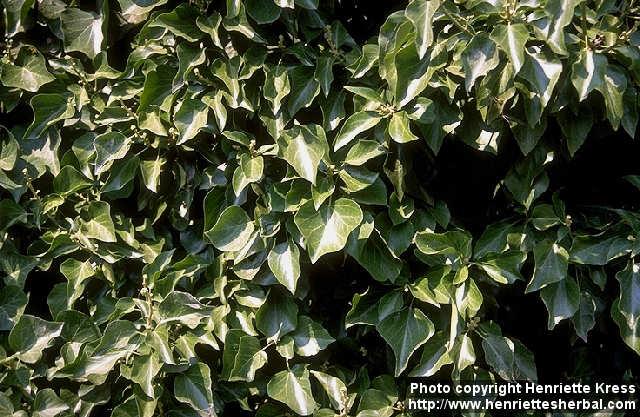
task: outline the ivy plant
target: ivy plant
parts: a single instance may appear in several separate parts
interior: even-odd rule
[[[568,205],[553,169],[578,155],[597,129],[629,141],[636,137],[640,79],[640,10],[629,1],[577,0],[414,0],[388,5],[371,33],[352,27],[343,10],[356,4],[366,16],[368,4],[313,0],[148,0],[101,0],[94,2],[51,0],[3,0],[0,81],[0,414],[10,416],[117,416],[313,415],[322,417],[403,415],[408,377],[440,378],[455,383],[464,380],[536,380],[544,360],[512,333],[514,318],[502,307],[509,296],[532,297],[546,307],[547,331],[569,324],[568,344],[588,348],[597,322],[624,353],[640,354],[640,171],[626,173],[624,193],[635,194],[630,204]],[[443,167],[442,149],[461,142],[474,159],[508,157],[507,169],[492,184],[495,211],[474,228],[432,186],[431,173]]]

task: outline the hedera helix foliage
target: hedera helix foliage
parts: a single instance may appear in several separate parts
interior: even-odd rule
[[[500,329],[501,317],[489,313],[504,286],[538,294],[548,309],[548,329],[565,320],[575,327],[575,344],[587,339],[596,321],[610,316],[619,328],[618,339],[640,355],[640,263],[640,215],[636,207],[567,207],[560,193],[550,193],[548,171],[557,158],[572,158],[598,123],[634,137],[638,120],[639,45],[638,10],[628,2],[560,0],[414,0],[397,6],[371,38],[357,43],[340,20],[341,5],[317,0],[137,1],[65,2],[58,0],[3,0],[4,33],[0,97],[3,125],[0,129],[0,414],[15,416],[148,416],[247,415],[400,416],[408,376],[469,380],[537,380],[536,357],[521,341]],[[520,151],[494,193],[506,202],[499,216],[479,233],[471,233],[430,190],[424,175],[436,163],[444,141],[462,141],[481,153],[500,153],[504,144],[514,140]],[[320,265],[359,264],[359,285],[322,286],[327,277],[312,273]],[[640,187],[640,176],[629,176],[628,182]],[[615,296],[604,290],[614,280]],[[544,135],[554,125],[560,135]]]

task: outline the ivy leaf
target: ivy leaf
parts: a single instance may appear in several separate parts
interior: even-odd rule
[[[292,69],[289,73],[289,77],[291,84],[291,92],[287,100],[289,114],[293,116],[301,109],[310,106],[315,98],[320,93],[320,83],[314,78],[314,69],[312,68],[297,66]]]
[[[348,391],[345,384],[341,379],[319,371],[310,370],[311,373],[320,384],[324,391],[327,395],[333,409],[340,411],[344,410],[347,406],[346,401]]]
[[[354,294],[351,305],[352,305],[351,309],[347,312],[345,319],[345,326],[347,329],[357,324],[370,325],[375,326],[378,322],[378,305],[379,297],[376,297],[368,288],[363,294],[356,293]]]
[[[508,234],[512,232],[513,223],[507,222],[500,222],[488,226],[474,245],[474,259],[481,259],[488,254],[504,252],[508,247],[508,241],[507,243]]]
[[[209,367],[205,363],[198,362],[191,365],[186,372],[177,375],[174,381],[174,394],[177,400],[183,403],[189,404],[194,409],[212,416],[214,412],[212,385]]]
[[[305,203],[295,215],[294,222],[304,237],[306,246],[313,264],[324,254],[338,251],[345,247],[348,236],[362,221],[363,214],[358,204],[351,199],[341,198],[334,202],[324,205],[317,211],[312,201]]]
[[[402,111],[394,113],[389,123],[389,134],[394,141],[400,143],[406,143],[412,141],[420,139],[410,131],[409,120],[407,116],[406,112]]]
[[[428,230],[416,233],[414,239],[417,249],[422,253],[426,255],[440,255],[457,262],[463,261],[466,258],[470,258],[472,250],[471,247],[471,237],[467,232],[456,230],[443,233],[434,233]]]
[[[281,12],[281,8],[273,2],[269,1],[255,0],[247,0],[246,4],[247,12],[251,18],[255,20],[259,24],[267,24],[275,22],[280,16]]]
[[[544,11],[548,17],[545,28],[546,28],[546,36],[547,42],[554,52],[561,54],[565,54],[566,52],[564,28],[571,22],[574,16],[575,6],[580,2],[576,0],[551,0],[546,3]]]
[[[320,57],[316,66],[314,76],[316,80],[320,83],[320,86],[326,98],[330,91],[332,83],[334,79],[333,70],[334,58],[329,56],[330,57]]]
[[[265,98],[272,103],[273,114],[278,114],[280,110],[283,99],[290,93],[291,89],[288,74],[285,68],[278,66],[276,68],[272,69],[265,67],[266,80],[262,91]]]
[[[71,165],[63,166],[58,175],[54,178],[53,185],[54,191],[63,195],[73,193],[85,188],[90,187],[93,183]]]
[[[295,170],[300,176],[315,184],[319,164],[322,158],[329,152],[327,140],[323,129],[315,124],[310,126],[300,126],[286,131],[277,140],[279,147],[279,151],[282,156]]]
[[[10,131],[3,127],[0,130],[0,170],[11,171],[13,168],[17,159],[19,151],[19,145],[14,136]]]
[[[425,378],[433,375],[441,369],[445,365],[452,363],[452,356],[447,345],[448,340],[448,336],[444,331],[439,331],[431,338],[428,344],[424,347],[421,358],[418,365],[409,373],[409,377],[418,377]]]
[[[428,49],[434,41],[433,30],[433,26],[434,16],[441,4],[440,0],[413,0],[407,7],[405,11],[405,15],[413,24],[416,35],[415,42],[418,56],[421,60],[426,54]]]
[[[139,385],[148,398],[154,398],[155,391],[153,385],[154,379],[161,369],[162,365],[158,357],[155,353],[139,356],[134,359],[131,371],[131,380]]]
[[[133,24],[137,24],[147,19],[148,15],[155,7],[166,3],[168,0],[150,0],[146,1],[132,0],[118,0],[122,14],[127,23]]]
[[[82,226],[82,231],[85,237],[91,239],[97,239],[104,242],[116,242],[115,228],[110,211],[111,207],[108,203],[101,201],[93,201],[87,206],[85,211],[87,220],[83,221]]]
[[[142,180],[146,188],[155,193],[158,192],[158,187],[160,182],[160,178],[162,167],[167,161],[158,154],[155,159],[151,160],[141,160],[139,165],[142,178]]]
[[[15,0],[13,1],[4,1],[2,2],[4,9],[4,21],[7,35],[10,37],[24,30],[24,22],[26,19],[29,11],[33,6],[35,0]]]
[[[390,87],[394,92],[394,102],[397,108],[402,108],[421,93],[427,87],[430,80],[437,69],[444,64],[441,59],[438,64],[431,61],[432,52],[419,60],[415,44],[411,43],[404,47],[395,55],[394,66],[395,71],[397,72],[395,82],[390,82]]]
[[[461,57],[461,62],[464,69],[466,90],[470,92],[477,78],[485,75],[499,64],[498,52],[494,41],[490,39],[488,34],[480,33],[475,35],[464,50]]]
[[[116,162],[113,166],[110,172],[106,182],[101,191],[104,193],[120,191],[133,181],[137,172],[139,164],[139,159],[136,155]]]
[[[13,87],[32,92],[37,92],[42,86],[51,82],[55,79],[48,71],[46,65],[45,60],[41,53],[32,47],[22,47],[19,52],[14,62],[10,62],[0,67],[2,76],[0,78],[3,85],[7,87]]]
[[[104,22],[102,17],[91,12],[87,12],[77,8],[66,8],[60,16],[62,32],[64,36],[65,51],[68,52],[78,51],[83,53],[93,60],[102,50],[103,37],[102,27]]]
[[[320,0],[295,0],[295,5],[297,5],[300,7],[310,10],[315,10],[318,8]]]
[[[278,281],[288,289],[293,294],[295,293],[297,282],[300,276],[300,264],[299,260],[300,254],[299,250],[296,244],[290,240],[276,245],[269,253],[267,259],[269,267]]]
[[[540,295],[549,312],[548,325],[549,330],[552,330],[558,323],[564,319],[570,318],[575,314],[579,307],[580,301],[580,289],[574,279],[570,277],[566,278],[558,282],[548,285],[541,290]]]
[[[579,60],[574,63],[572,67],[572,75],[571,80],[578,93],[579,101],[586,99],[590,92],[601,87],[604,83],[604,78],[608,63],[605,55],[597,53],[590,49],[581,51]]]
[[[498,375],[502,378],[509,381],[526,380],[537,380],[537,374],[536,368],[532,353],[523,346],[521,342],[502,336],[501,332],[498,326],[492,323],[484,323],[480,328],[485,332],[482,336],[482,345],[485,355],[485,360]]]
[[[373,89],[368,87],[356,86],[345,86],[345,90],[346,90],[356,95],[365,99],[372,104],[383,105],[386,103],[380,93]]]
[[[88,381],[97,384],[101,384],[105,381],[117,362],[128,355],[138,347],[140,342],[139,333],[137,332],[133,323],[127,320],[113,320],[108,323],[103,335],[93,350],[84,351],[75,361],[64,367],[54,375],[58,377],[70,377],[76,380],[84,382]]]
[[[75,111],[72,97],[67,95],[59,94],[39,94],[31,98],[30,103],[34,113],[34,119],[27,129],[24,134],[23,139],[34,139],[39,138],[42,133],[50,126],[59,121],[70,117],[74,115]]]
[[[239,165],[234,172],[232,183],[235,195],[239,196],[246,186],[252,183],[258,182],[262,178],[264,170],[264,160],[262,156],[257,156],[253,157],[246,153],[240,155]]]
[[[179,67],[173,81],[172,91],[178,91],[185,83],[185,79],[190,72],[195,68],[204,63],[206,59],[205,50],[200,48],[196,48],[192,47],[187,44],[180,43],[176,48],[176,52],[178,57]]]
[[[66,259],[60,266],[60,272],[64,275],[67,280],[66,299],[67,308],[72,307],[75,302],[82,294],[86,286],[86,280],[94,275],[96,271],[89,261],[80,262],[74,259]]]
[[[221,251],[228,252],[238,251],[246,245],[254,229],[254,224],[249,218],[243,209],[237,206],[229,206],[220,215],[213,227],[205,232],[205,235],[214,246]]]
[[[131,145],[131,141],[127,139],[124,135],[119,132],[109,132],[98,136],[94,140],[94,148],[96,153],[96,157],[94,165],[94,174],[98,175],[110,168],[114,160],[123,158],[127,153]]]
[[[170,323],[177,321],[192,329],[196,328],[202,320],[210,316],[212,309],[204,305],[191,295],[187,293],[179,291],[173,291],[158,305],[158,311],[160,319],[160,324]]]
[[[593,113],[587,108],[576,115],[567,110],[559,112],[556,117],[564,136],[565,136],[570,154],[574,156],[577,151],[585,141],[593,125]]]
[[[27,295],[23,292],[21,288],[13,285],[5,285],[0,291],[0,331],[4,331],[11,330],[22,315],[24,311],[28,301]]]
[[[288,8],[293,9],[294,7],[294,0],[274,0],[275,4],[282,8]]]
[[[406,369],[410,356],[433,335],[435,331],[433,323],[419,310],[411,307],[397,312],[390,315],[376,326],[379,333],[391,347],[395,355],[395,377],[399,376]]]
[[[45,389],[39,390],[35,397],[33,405],[33,417],[54,417],[67,410],[70,408],[55,392],[52,388],[47,388]]]
[[[379,142],[372,140],[359,140],[349,150],[344,161],[346,165],[359,166],[363,165],[368,161],[386,153],[386,148]]]
[[[360,233],[353,233],[349,238],[346,249],[350,256],[351,256],[371,274],[374,279],[383,282],[385,281],[394,282],[400,273],[403,263],[398,259],[396,259],[385,243],[379,237],[366,235],[361,236],[363,229],[367,223],[371,223],[373,219],[365,221],[360,228]]]
[[[306,416],[312,414],[316,407],[315,399],[312,394],[309,378],[309,372],[304,365],[295,365],[289,370],[279,372],[273,376],[267,385],[267,392],[270,397],[285,404],[295,412],[300,415]]]
[[[183,38],[190,42],[197,42],[201,38],[203,34],[196,23],[196,18],[198,14],[192,6],[187,4],[181,4],[172,11],[158,15],[153,21],[149,23],[149,26],[154,27],[160,27],[165,28],[175,35]]]
[[[43,354],[43,350],[49,347],[54,338],[60,336],[63,324],[47,321],[35,316],[24,314],[20,318],[9,334],[8,339],[9,346],[17,353],[17,357],[23,362],[33,364],[40,360]]]
[[[347,119],[334,140],[334,152],[353,141],[357,135],[368,130],[377,125],[382,118],[378,113],[370,111],[362,111],[353,114]]]
[[[537,244],[534,249],[534,256],[535,264],[533,276],[527,287],[525,292],[532,292],[541,289],[550,284],[563,280],[567,275],[568,264],[569,256],[566,250],[558,244],[547,240]]]
[[[261,348],[259,340],[255,337],[247,335],[243,330],[230,329],[226,335],[222,360],[223,366],[221,377],[226,380],[231,381],[240,381],[253,382],[256,371],[266,364],[267,360],[267,353]]]
[[[7,229],[11,226],[18,223],[24,223],[27,218],[27,214],[22,207],[12,200],[6,199],[4,200],[0,200],[0,231],[4,232]]]
[[[545,107],[551,99],[553,92],[562,72],[562,62],[547,51],[538,49],[532,47],[527,49],[524,65],[518,75],[529,82],[534,92],[538,95],[542,107]]]
[[[60,171],[60,161],[58,157],[58,153],[61,140],[58,130],[50,126],[46,131],[41,134],[38,138],[24,138],[21,143],[22,158],[36,170],[36,175],[40,176],[49,171],[56,177]]]
[[[576,236],[573,240],[572,246],[570,250],[570,260],[575,263],[593,265],[605,265],[614,259],[623,255],[632,249],[632,242],[626,238],[618,236],[611,236],[603,238],[592,236]]]
[[[278,294],[272,291],[269,295],[266,302],[259,308],[256,314],[256,326],[267,338],[279,340],[285,335],[295,330],[298,322],[298,307],[292,299]]]
[[[640,264],[636,264],[629,262],[625,268],[616,274],[616,278],[620,286],[620,294],[616,302],[616,308],[619,313],[626,321],[626,325],[628,329],[637,329],[640,316]]]
[[[624,72],[618,66],[609,65],[604,75],[604,83],[596,89],[604,96],[607,113],[607,117],[615,130],[618,130],[620,124],[628,111],[626,109],[624,94],[627,89],[628,81]]]
[[[294,341],[296,354],[306,357],[315,355],[335,341],[335,339],[319,324],[307,316],[301,315],[298,319],[298,323],[296,329],[291,335]]]
[[[525,58],[526,43],[529,39],[529,32],[527,26],[524,24],[517,24],[508,23],[505,25],[499,25],[494,28],[491,34],[491,38],[506,54],[514,68],[514,72],[517,74],[524,64]]]
[[[497,282],[503,284],[512,284],[518,280],[523,280],[519,270],[527,257],[527,253],[517,252],[513,251],[502,254],[498,254],[485,257],[482,261],[478,262],[477,265],[490,277]]]
[[[379,174],[370,171],[362,167],[350,167],[348,166],[338,172],[340,178],[344,184],[341,188],[348,193],[356,193],[364,190],[372,186],[379,177]]]
[[[596,312],[597,308],[595,301],[589,292],[583,291],[580,295],[580,301],[578,309],[572,319],[577,335],[587,343],[587,334],[592,329],[595,324],[595,320],[594,313]]]
[[[640,355],[640,327],[638,327],[638,321],[634,322],[635,326],[628,326],[630,324],[624,315],[623,315],[619,305],[619,300],[615,300],[612,305],[611,310],[611,317],[618,326],[620,330],[620,335],[625,343],[639,355]]]
[[[200,100],[193,100],[189,99],[181,102],[178,109],[175,114],[174,123],[179,132],[179,136],[176,144],[179,145],[184,143],[194,138],[203,127],[207,126],[208,118],[208,106]]]

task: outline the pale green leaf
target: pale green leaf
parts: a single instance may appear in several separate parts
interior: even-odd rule
[[[316,404],[312,394],[309,378],[309,372],[306,368],[306,366],[296,365],[292,369],[279,372],[271,378],[267,385],[267,392],[270,397],[285,404],[295,412],[300,415],[306,416],[312,414],[316,408]]]
[[[295,223],[305,239],[306,248],[313,264],[324,254],[338,251],[344,248],[349,234],[362,222],[363,214],[358,204],[351,199],[341,198],[334,202],[324,205],[317,211],[311,201],[303,205],[294,217]]]

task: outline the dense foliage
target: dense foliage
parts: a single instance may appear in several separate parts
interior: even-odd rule
[[[628,175],[610,200],[576,205],[553,170],[571,163],[597,132],[610,132],[607,147],[619,147],[636,136],[640,74],[639,11],[627,0],[417,0],[385,6],[383,19],[370,12],[375,33],[364,30],[370,3],[308,0],[246,0],[171,2],[164,0],[71,1],[51,0],[2,0],[4,37],[0,81],[0,414],[12,416],[295,415],[383,417],[402,413],[407,378],[536,380],[550,357],[535,355],[518,336],[541,337],[530,316],[541,310],[516,309],[512,300],[542,300],[548,311],[548,331],[564,325],[562,352],[573,352],[575,364],[563,378],[598,376],[604,370],[628,378],[640,346],[640,231],[639,176]],[[470,166],[481,160],[507,168],[483,184],[486,199],[453,209],[447,197],[470,193],[444,165],[463,156]],[[583,359],[605,354],[591,338],[597,332],[618,359],[591,366]],[[488,178],[480,169],[464,179],[475,186]]]

